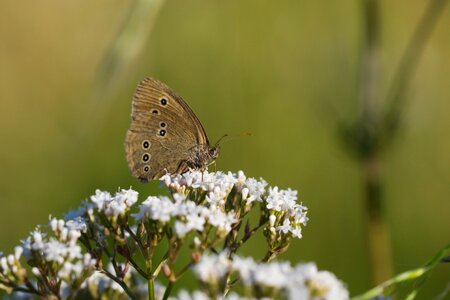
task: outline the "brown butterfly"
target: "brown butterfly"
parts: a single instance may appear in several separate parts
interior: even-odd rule
[[[125,141],[126,159],[133,176],[144,182],[159,178],[166,173],[179,174],[191,169],[204,169],[218,157],[220,148],[217,144],[211,147],[205,131],[199,120],[187,103],[165,84],[155,79],[145,78],[137,86],[132,102],[131,125],[127,132]]]

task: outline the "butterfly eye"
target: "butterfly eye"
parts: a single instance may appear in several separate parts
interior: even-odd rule
[[[150,158],[149,154],[146,153],[142,156],[142,160],[145,162],[147,162]]]
[[[152,114],[157,114],[155,115],[159,114],[159,111],[155,109],[153,111],[152,109]]]
[[[143,148],[145,149],[149,149],[151,144],[150,143],[149,141],[145,140],[142,145]]]
[[[159,131],[159,135],[161,136],[165,136],[166,132],[166,131],[162,129],[162,130]]]
[[[161,97],[160,102],[163,106],[167,105],[167,99],[163,98],[162,99]]]
[[[166,123],[165,122],[161,122],[160,125],[160,127],[165,128],[166,127]]]
[[[146,166],[143,168],[144,172],[148,172],[150,170],[149,166]]]

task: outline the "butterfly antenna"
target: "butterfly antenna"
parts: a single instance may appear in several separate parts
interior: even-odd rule
[[[229,136],[228,134],[223,135],[215,144],[216,147],[225,137],[227,137],[227,141],[228,141],[237,137],[250,136],[252,136],[252,133],[248,132],[243,132],[245,133],[242,133],[238,135]]]
[[[220,142],[226,137],[228,137],[228,134],[224,134],[215,144],[215,146],[219,145]]]

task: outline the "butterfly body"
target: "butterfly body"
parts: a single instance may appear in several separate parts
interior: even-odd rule
[[[204,169],[217,158],[219,151],[219,146],[211,146],[202,125],[196,116],[184,100],[173,92],[167,85],[155,79],[147,78],[139,83],[134,94],[132,106],[131,123],[126,135],[125,144],[126,156],[129,168],[133,175],[143,182],[157,179],[166,173],[179,174],[191,169]]]

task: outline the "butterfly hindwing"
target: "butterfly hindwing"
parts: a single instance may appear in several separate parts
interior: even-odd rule
[[[133,98],[132,111],[132,121],[125,140],[126,155],[129,168],[134,176],[144,181],[158,178],[166,172],[173,173],[180,171],[180,167],[184,168],[183,162],[188,158],[188,150],[198,145],[209,145],[204,129],[198,119],[182,98],[178,96],[166,85],[155,79],[147,78],[138,84]]]

